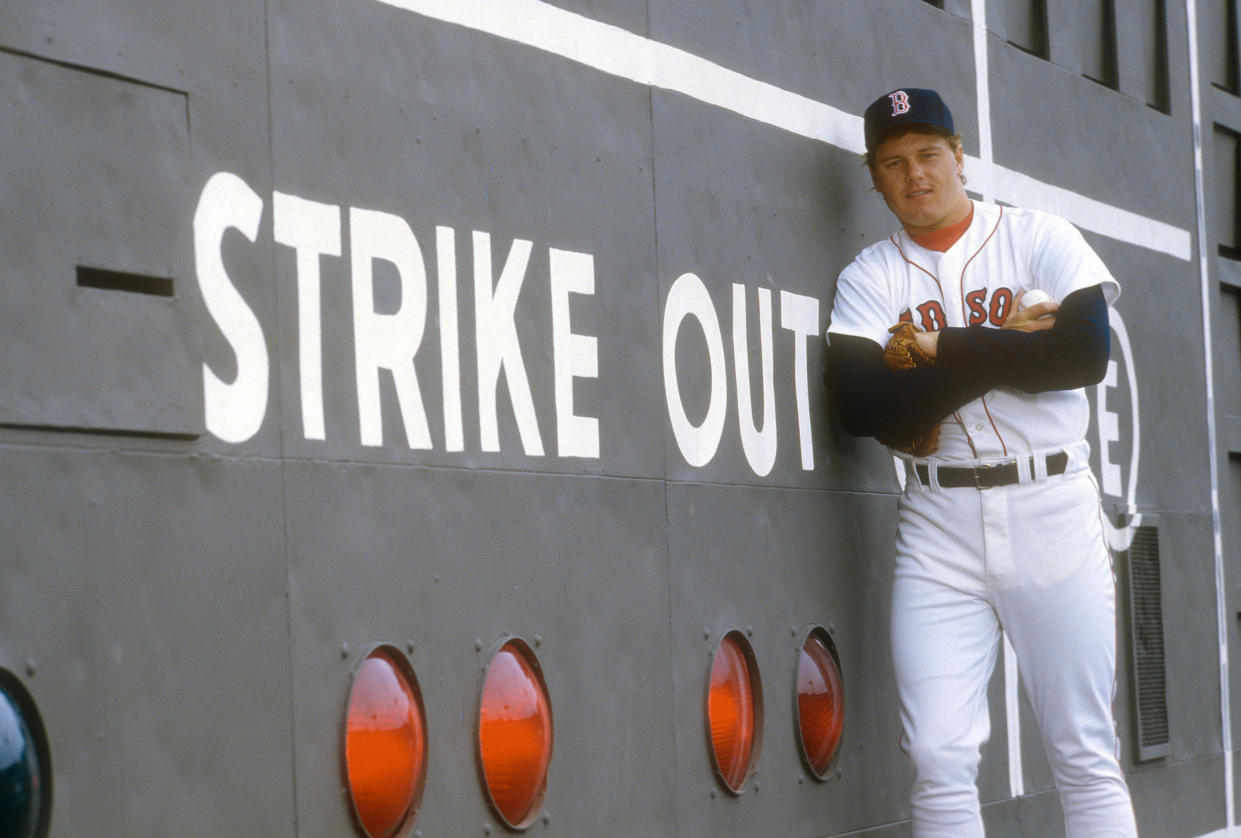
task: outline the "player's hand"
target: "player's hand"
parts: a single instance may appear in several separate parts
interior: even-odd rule
[[[1002,328],[1031,332],[1049,329],[1055,324],[1055,313],[1059,307],[1059,303],[1053,300],[1035,304],[1025,308],[1021,308],[1020,301],[1026,292],[1022,291],[1016,297]]]
[[[937,358],[937,347],[940,332],[936,331],[927,332],[921,331],[915,334],[915,340],[921,350],[929,357],[933,359]]]

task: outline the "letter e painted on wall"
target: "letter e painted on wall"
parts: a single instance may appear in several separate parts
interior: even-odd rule
[[[594,257],[590,254],[565,251],[550,248],[549,254],[555,400],[556,406],[558,454],[563,457],[599,458],[599,420],[595,417],[580,416],[574,413],[573,378],[598,378],[597,339],[593,336],[572,333],[570,329],[570,294],[594,295]]]

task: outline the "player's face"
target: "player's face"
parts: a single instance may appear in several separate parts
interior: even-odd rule
[[[873,152],[872,180],[875,187],[906,230],[912,234],[930,233],[959,222],[968,215],[970,203],[960,176],[963,171],[963,151],[959,146],[954,150],[946,139],[940,135],[910,132],[884,141]]]

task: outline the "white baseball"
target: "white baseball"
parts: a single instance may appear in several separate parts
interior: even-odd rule
[[[1019,311],[1031,306],[1051,301],[1053,299],[1050,294],[1040,289],[1032,289],[1022,294],[1018,309]]]

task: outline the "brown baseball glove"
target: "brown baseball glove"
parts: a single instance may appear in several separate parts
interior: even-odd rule
[[[884,349],[883,357],[886,365],[893,370],[907,370],[934,364],[935,359],[927,354],[918,346],[915,336],[918,331],[911,323],[901,322],[890,328],[891,337]],[[902,435],[898,438],[888,437],[877,437],[878,441],[891,448],[916,457],[925,457],[934,453],[937,449],[940,427],[938,422],[929,427],[907,435]]]
[[[884,351],[884,360],[889,368],[902,370],[934,364],[934,358],[927,354],[918,346],[915,336],[919,331],[909,322],[901,322],[889,328],[889,332],[892,336],[886,345]]]

